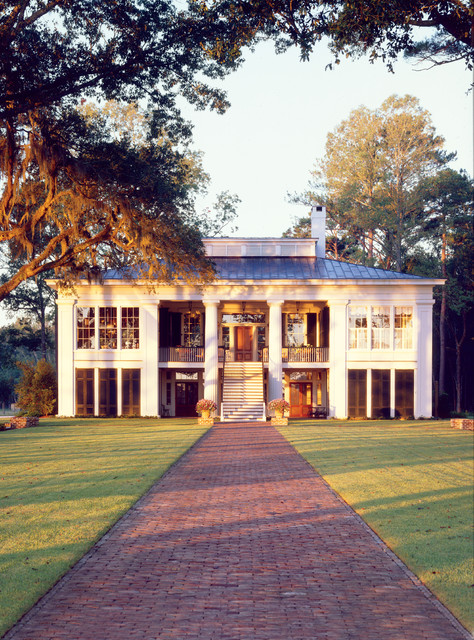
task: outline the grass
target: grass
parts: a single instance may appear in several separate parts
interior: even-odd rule
[[[473,433],[452,429],[447,421],[432,422],[422,421],[333,422],[292,420],[287,427],[279,427],[280,431],[344,500],[348,503],[467,628],[472,630],[474,626],[472,555],[473,494],[472,487]]]
[[[40,419],[39,428],[0,432],[0,637],[25,612],[103,535],[206,430],[193,419],[174,420],[134,419],[107,420],[87,419],[53,419]]]

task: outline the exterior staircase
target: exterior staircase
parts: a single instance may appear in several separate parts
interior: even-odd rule
[[[226,362],[224,367],[223,392],[221,407],[221,420],[229,422],[260,421],[266,421],[266,414],[263,394],[264,390],[263,371],[263,366],[261,362]]]

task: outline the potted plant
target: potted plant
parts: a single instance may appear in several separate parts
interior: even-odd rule
[[[217,409],[217,405],[214,401],[207,399],[202,399],[197,402],[196,407],[196,412],[200,414],[203,419],[209,419],[211,411],[215,411]]]
[[[290,407],[289,403],[285,399],[279,398],[281,399],[274,399],[270,401],[268,405],[268,409],[275,412],[275,416],[280,419],[283,418],[285,411],[289,411]]]

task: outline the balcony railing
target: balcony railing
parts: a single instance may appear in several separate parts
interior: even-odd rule
[[[282,347],[282,361],[285,363],[317,363],[328,362],[329,358],[329,347],[308,347]],[[160,362],[178,362],[201,363],[205,362],[204,347],[186,347],[179,346],[175,347],[160,347],[159,352],[159,356]],[[232,351],[223,347],[218,347],[218,356],[219,362],[234,360],[234,355]],[[268,346],[259,350],[258,360],[268,364]]]
[[[204,347],[186,347],[179,346],[175,347],[160,347],[159,352],[159,358],[160,362],[195,362],[200,363],[204,362]]]
[[[329,347],[316,347],[306,346],[304,347],[282,347],[282,361],[285,363],[310,363],[329,362]],[[263,362],[268,362],[268,347],[265,347],[262,351]]]

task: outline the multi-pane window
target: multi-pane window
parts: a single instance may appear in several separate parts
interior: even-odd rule
[[[257,327],[257,341],[258,359],[261,360],[262,358],[263,351],[266,345],[266,335],[265,326],[261,325]]]
[[[395,307],[395,314],[394,318],[395,328],[395,349],[413,349],[413,312],[412,307],[404,307]]]
[[[222,329],[222,340],[223,346],[225,350],[229,350],[230,348],[230,328],[227,326],[223,326]]]
[[[122,349],[139,349],[139,307],[123,307],[121,311],[121,345]]]
[[[367,308],[362,306],[353,306],[349,308],[349,349],[368,349],[367,332]]]
[[[304,316],[300,314],[296,313],[297,314],[287,314],[287,347],[299,347],[305,345],[305,327]]]
[[[184,333],[183,337],[184,341],[184,346],[189,347],[196,347],[201,345],[201,334],[200,321],[201,317],[200,313],[184,313]]]
[[[93,349],[95,346],[95,311],[94,307],[77,307],[77,349]]]
[[[372,340],[372,349],[390,349],[390,307],[382,306],[378,306],[376,307],[372,307],[371,314]]]
[[[117,307],[99,307],[99,347],[102,349],[117,349]]]

